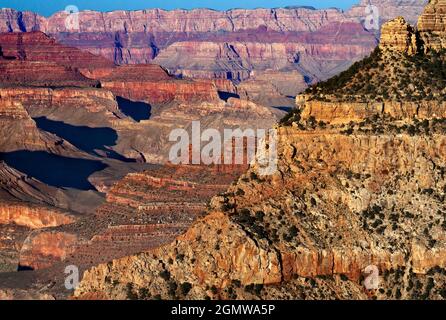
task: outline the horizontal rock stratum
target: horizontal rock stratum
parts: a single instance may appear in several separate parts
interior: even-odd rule
[[[345,69],[353,62],[366,56],[376,44],[376,34],[381,23],[401,15],[413,24],[427,0],[414,0],[404,4],[394,0],[364,0],[346,12],[335,8],[319,10],[306,7],[290,7],[286,8],[218,11],[208,9],[178,10],[169,11],[157,9],[105,12],[83,11],[79,13],[79,28],[69,29],[65,23],[68,13],[61,11],[47,18],[31,12],[20,12],[10,9],[0,10],[0,32],[27,32],[39,30],[55,38],[58,42],[102,56],[118,64],[137,64],[153,62],[160,64],[172,73],[183,77],[227,79],[236,82],[252,78],[252,72],[258,73],[271,71],[298,72],[305,78],[305,83],[292,92],[293,97],[309,84],[326,79]],[[372,28],[366,22],[371,19],[367,10],[369,3],[377,7],[380,23]],[[287,95],[274,95],[258,101],[281,104]],[[265,83],[274,86],[274,80]]]
[[[225,193],[213,198],[208,215],[198,221],[173,243],[147,252],[103,264],[86,271],[75,296],[82,299],[97,296],[108,299],[340,299],[445,299],[446,269],[446,179],[446,116],[444,112],[443,87],[434,87],[424,76],[417,78],[425,84],[411,88],[418,100],[396,94],[381,102],[367,104],[361,101],[370,98],[359,90],[362,77],[369,80],[382,62],[394,66],[398,61],[409,66],[421,62],[390,47],[374,53],[380,60],[366,59],[354,66],[338,78],[316,86],[298,99],[299,106],[284,118],[278,128],[278,171],[268,176],[261,176],[258,165],[254,165]],[[424,71],[444,63],[444,55],[433,52],[424,54],[420,51]],[[375,266],[379,271],[379,290],[368,290],[364,284],[368,276],[365,271],[368,266]],[[356,95],[341,95],[349,78],[358,86]],[[408,75],[383,68],[383,76],[398,80]],[[429,87],[437,94],[421,99],[421,91]],[[397,39],[388,43],[398,47],[402,43]],[[444,75],[439,74],[439,82],[444,81]],[[399,20],[390,23],[401,25]]]

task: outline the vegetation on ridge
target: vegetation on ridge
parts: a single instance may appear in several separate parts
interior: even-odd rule
[[[410,101],[433,100],[442,101],[446,100],[446,67],[445,50],[438,52],[433,51],[427,54],[420,53],[413,56],[393,51],[384,51],[377,47],[370,56],[353,64],[349,69],[330,79],[312,86],[305,91],[312,99],[326,101],[364,102],[377,101]]]

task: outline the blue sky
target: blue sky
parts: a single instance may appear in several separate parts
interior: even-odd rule
[[[211,8],[219,10],[223,10],[231,8],[251,8],[264,7],[268,8],[295,5],[301,5],[312,6],[318,8],[336,7],[346,9],[359,2],[359,0],[222,0],[125,0],[32,0],[0,0],[0,7],[5,8],[13,8],[19,10],[30,10],[48,16],[57,11],[63,10],[67,5],[75,5],[81,10],[88,9],[102,11],[108,11],[120,9],[133,10],[137,9],[160,8],[169,9],[182,8],[186,9],[197,8]]]

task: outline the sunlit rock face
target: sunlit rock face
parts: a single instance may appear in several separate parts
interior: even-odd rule
[[[394,50],[411,55],[417,53],[417,36],[413,27],[406,22],[403,17],[399,17],[395,19],[390,21],[383,25],[381,31],[380,48],[386,50]]]
[[[417,77],[424,85],[411,87],[412,94],[403,96],[400,91],[383,99],[372,95],[374,88],[360,90],[378,76],[391,77],[394,82],[407,78],[422,63],[427,71],[443,63],[441,53],[419,51],[417,57],[407,54],[412,43],[409,36],[414,31],[400,18],[389,23],[382,37],[382,46],[373,55],[332,80],[318,84],[296,99],[298,107],[280,122],[278,128],[278,171],[266,177],[260,175],[259,166],[255,165],[224,193],[213,198],[207,215],[195,223],[173,243],[147,252],[99,265],[87,271],[74,296],[87,298],[96,295],[113,299],[150,298],[208,299],[445,299],[444,286],[446,282],[446,209],[444,200],[446,196],[446,125],[444,109],[444,86],[432,85],[430,77],[420,73]],[[366,268],[373,265],[379,272],[380,290],[368,290]],[[394,66],[406,65],[404,72],[395,72]],[[426,87],[436,94],[423,96]],[[438,81],[444,81],[444,75],[438,74]],[[435,26],[428,32],[436,33]]]
[[[275,87],[275,80],[264,80],[273,72],[298,72],[305,80],[303,84],[293,88],[291,94],[274,94],[258,100],[276,106],[291,104],[286,96],[295,96],[310,84],[327,79],[349,67],[352,62],[362,59],[375,47],[380,24],[398,16],[404,16],[409,23],[414,23],[427,0],[415,0],[403,3],[393,0],[363,1],[345,12],[334,8],[318,10],[307,7],[296,7],[265,9],[217,11],[206,9],[164,11],[159,9],[132,11],[97,12],[87,11],[78,13],[79,27],[72,28],[65,23],[69,15],[61,11],[46,19],[30,12],[19,12],[4,8],[0,13],[0,31],[6,32],[41,31],[53,37],[59,42],[101,56],[117,64],[144,64],[154,62],[163,66],[171,73],[184,78],[226,79],[236,83],[249,80],[255,85],[264,84],[269,87]],[[366,30],[369,13],[368,5],[373,5],[379,16],[376,27]],[[106,74],[104,67],[96,67],[94,71],[81,72],[95,77]],[[170,89],[160,88],[165,91]]]
[[[424,44],[425,51],[435,50],[440,51],[446,49],[446,5],[446,1],[442,0],[431,0],[427,6],[425,10],[418,21],[417,27],[419,31],[422,40]]]

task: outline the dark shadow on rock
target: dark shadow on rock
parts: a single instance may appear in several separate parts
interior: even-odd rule
[[[237,94],[229,92],[219,91],[218,92],[219,97],[221,100],[228,101],[229,98],[239,98],[241,97]]]
[[[294,108],[295,107],[287,106],[274,106],[274,108],[282,111],[289,112],[293,110]]]
[[[48,185],[60,188],[73,188],[81,190],[97,190],[88,180],[91,175],[96,172],[104,169],[108,166],[100,161],[65,157],[42,151],[24,151],[26,150],[4,153],[0,153],[0,160],[3,160],[9,166],[43,182]]]
[[[17,269],[18,272],[25,271],[32,271],[35,270],[31,267],[27,266],[23,266],[19,264],[18,268]]]
[[[133,159],[129,159],[110,149],[109,147],[116,145],[118,134],[114,129],[105,127],[103,128],[93,128],[85,126],[75,126],[59,121],[51,120],[45,117],[39,117],[34,119],[38,128],[56,135],[61,138],[69,142],[81,150],[99,156],[105,156],[108,158],[116,159],[121,161],[130,162],[135,162]],[[98,153],[98,151],[102,151],[102,153]]]
[[[151,105],[143,102],[135,102],[121,97],[117,97],[118,106],[121,111],[126,115],[136,121],[139,122],[143,120],[149,120],[151,116]]]

